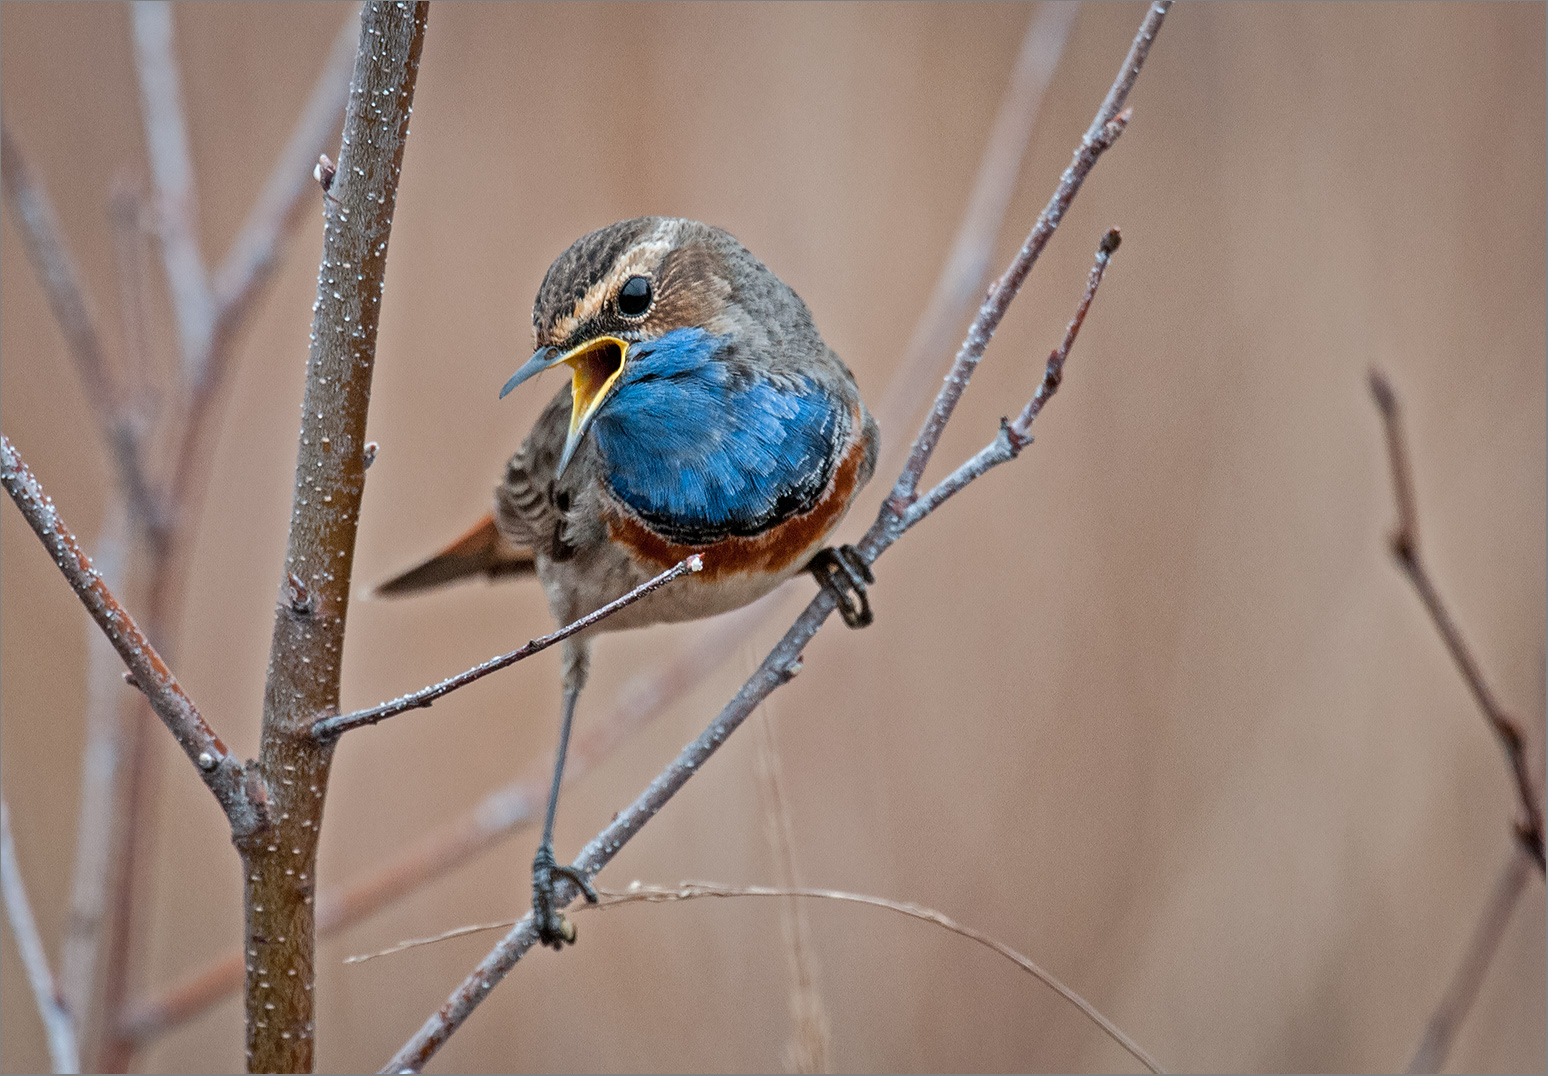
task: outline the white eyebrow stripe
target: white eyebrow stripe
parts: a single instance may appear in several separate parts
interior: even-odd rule
[[[631,275],[654,276],[666,255],[676,244],[683,222],[677,218],[664,218],[650,234],[624,252],[604,276],[591,286],[576,303],[571,313],[558,317],[550,331],[550,337],[565,340],[581,325],[603,311],[610,295]]]

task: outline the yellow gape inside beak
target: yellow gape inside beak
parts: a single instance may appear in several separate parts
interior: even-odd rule
[[[628,342],[615,337],[604,336],[590,340],[554,360],[553,365],[563,363],[572,367],[572,412],[569,432],[555,477],[563,473],[591,420],[622,373]]]

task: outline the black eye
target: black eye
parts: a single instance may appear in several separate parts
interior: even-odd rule
[[[626,280],[618,294],[617,303],[620,313],[626,316],[638,316],[646,312],[652,301],[652,288],[650,283],[644,276],[632,276]]]

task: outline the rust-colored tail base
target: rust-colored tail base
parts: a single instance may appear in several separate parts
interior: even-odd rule
[[[511,545],[499,532],[491,513],[446,547],[425,561],[387,580],[376,587],[375,593],[380,596],[394,596],[428,589],[480,574],[492,579],[508,575],[532,574],[536,570],[531,550]]]

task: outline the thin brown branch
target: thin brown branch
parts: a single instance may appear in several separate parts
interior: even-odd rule
[[[156,829],[145,821],[154,817],[159,753],[154,749],[156,713],[147,703],[134,707],[128,729],[122,794],[114,854],[109,925],[101,995],[104,1030],[93,1066],[97,1071],[125,1072],[132,1063],[132,1045],[117,1033],[118,1020],[129,995],[134,942],[141,935],[136,921],[141,865],[152,858]],[[173,560],[187,538],[173,519],[167,542],[150,547],[146,572],[144,630],[146,637],[165,647],[171,643],[180,579]],[[245,764],[248,796],[258,805],[259,825],[264,824],[264,801],[259,797],[252,764]]]
[[[837,606],[832,592],[822,588],[760,666],[698,739],[686,746],[669,766],[578,855],[571,868],[587,877],[594,876],[688,782],[765,697],[799,673],[804,648]],[[1061,180],[1058,193],[981,311],[923,430],[896,489],[906,489],[911,501],[918,474],[909,482],[908,468],[924,467],[986,341],[1019,286],[1030,263],[1028,248],[1041,246],[1090,167],[1123,126],[1116,121],[1094,124]],[[392,1059],[385,1071],[419,1071],[535,942],[537,934],[528,915],[486,957]],[[1169,5],[1159,0],[1151,6],[1097,119],[1120,106],[1139,71]],[[856,549],[870,564],[922,516],[905,521],[893,495]],[[566,879],[556,889],[556,906],[563,907],[576,896],[576,887]],[[996,441],[1009,442],[1004,427]]]
[[[173,477],[164,499],[153,492],[141,465],[142,414],[148,383],[137,317],[143,300],[139,251],[131,248],[140,239],[140,199],[118,192],[113,201],[115,231],[120,241],[120,274],[125,310],[126,383],[114,384],[51,207],[7,130],[3,170],[6,187],[40,277],[85,382],[151,554],[146,632],[160,641],[170,638],[171,611],[177,606],[179,550],[186,553],[188,531],[179,525],[195,516],[206,464],[199,453],[215,415],[213,398],[230,366],[237,332],[275,266],[285,236],[311,192],[311,163],[336,133],[355,53],[357,20],[349,18],[339,36],[288,141],[214,282],[215,324],[193,366],[187,405],[171,432],[178,445]],[[161,223],[171,228],[175,257],[167,262],[176,304],[179,284],[204,275],[187,273],[189,251],[198,258],[192,205],[177,194],[195,190],[171,59],[170,21],[154,7],[133,13],[143,46],[136,59],[164,58],[140,66],[153,82],[146,95],[148,154],[158,169],[159,204]],[[115,812],[117,852],[108,856],[115,897],[109,928],[107,982],[102,993],[107,1021],[99,1065],[126,1066],[133,1043],[119,1036],[123,990],[135,861],[146,836],[132,820],[142,813],[151,756],[146,714],[135,713],[129,732],[124,796],[113,796],[111,787],[90,786],[91,794]],[[71,916],[80,929],[66,938],[63,985],[85,989],[99,958],[90,942],[101,915]],[[71,895],[75,912],[103,911],[103,903],[78,888]],[[80,868],[95,845],[86,841],[77,851]],[[82,826],[93,816],[83,801]],[[188,309],[189,289],[182,289],[183,310]]]
[[[168,612],[177,605],[179,587],[213,456],[208,447],[219,413],[217,401],[234,364],[238,335],[273,275],[283,249],[313,191],[310,179],[311,163],[338,135],[355,58],[359,24],[359,8],[352,5],[287,141],[275,159],[266,182],[212,282],[214,322],[202,350],[185,363],[187,396],[172,432],[175,448],[166,501],[171,539],[163,556],[152,560],[151,601]],[[112,1005],[102,1059],[116,1070],[126,1067],[139,1040],[132,1034],[133,1007],[125,1002],[124,968],[110,969],[104,1000]],[[121,892],[112,936],[117,954],[127,961],[131,886],[137,850],[146,836],[126,832],[119,875]],[[139,749],[131,753],[141,763],[130,768],[128,816],[140,813],[147,785],[148,754]],[[140,724],[134,741],[141,749],[147,743]],[[241,962],[237,962],[232,988],[242,983]]]
[[[9,129],[0,122],[0,177],[17,219],[24,244],[81,379],[85,395],[92,408],[134,516],[154,545],[165,539],[163,514],[145,470],[140,436],[134,419],[121,407],[121,394],[108,365],[105,351],[80,283],[77,269],[62,240],[62,232],[53,206]]]
[[[229,376],[238,335],[278,265],[287,238],[300,219],[314,189],[311,177],[313,162],[338,134],[356,51],[358,10],[344,20],[289,138],[277,156],[263,188],[212,281],[213,322],[203,350],[190,365],[189,398],[174,457],[168,499],[181,520],[192,516],[205,485],[200,473],[208,467],[207,443],[217,417],[214,401]]]
[[[1042,408],[1057,390],[1062,380],[1064,365],[1083,325],[1086,314],[1104,276],[1107,265],[1120,243],[1120,232],[1115,228],[1109,230],[1100,242],[1085,291],[1060,345],[1051,353],[1046,365],[1044,376],[1032,398],[1014,421],[1002,423],[1000,434],[988,445],[962,464],[909,506],[900,524],[905,529],[910,528],[937,509],[949,498],[990,469],[1017,457],[1032,439],[1031,426]]]
[[[389,241],[429,5],[374,1],[364,6],[344,123],[337,179],[324,205],[325,228],[300,429],[291,521],[265,688],[258,769],[273,808],[271,825],[263,835],[237,842],[243,857],[248,965],[246,999],[248,1064],[251,1071],[309,1072],[314,1052],[315,861],[334,744],[311,736],[315,720],[338,711],[342,654],[365,468],[365,434]]]
[[[685,881],[674,887],[647,886],[635,881],[623,892],[599,888],[600,901],[595,905],[581,905],[575,909],[603,910],[641,903],[677,903],[694,899],[751,897],[828,900],[876,907],[932,924],[977,943],[1015,964],[1077,1008],[1090,1022],[1153,1074],[1165,1071],[1153,1057],[1084,998],[1030,958],[987,933],[961,923],[939,911],[912,903],[845,891],[789,886],[726,886],[702,881]],[[507,928],[524,923],[526,919],[465,926],[424,938],[407,940],[373,953],[347,958],[346,963],[359,963],[411,949],[489,930]]]
[[[1088,311],[1100,285],[1110,259],[1121,243],[1121,234],[1118,228],[1111,228],[1099,243],[1093,266],[1089,273],[1086,289],[1067,328],[1061,344],[1051,354],[1046,364],[1044,377],[1035,393],[1021,413],[1010,425],[1011,437],[1023,446],[1030,441],[1030,427],[1042,408],[1057,390],[1062,380],[1064,365],[1083,325]]]
[[[1370,371],[1371,390],[1384,424],[1399,520],[1390,542],[1393,556],[1414,587],[1484,717],[1500,741],[1520,802],[1523,817],[1516,823],[1516,836],[1534,859],[1541,874],[1545,871],[1544,822],[1539,794],[1534,785],[1525,748],[1526,738],[1518,722],[1504,711],[1488,685],[1477,662],[1440,595],[1419,551],[1418,517],[1411,470],[1396,392],[1382,371]]]
[[[1153,1],[1117,76],[1048,203],[1012,263],[993,286],[973,322],[920,433],[914,442],[907,462],[890,497],[891,514],[898,520],[914,498],[918,484],[940,437],[983,354],[1010,305],[1098,159],[1120,136],[1129,118],[1123,107],[1170,5],[1170,0]]]
[[[312,735],[320,741],[335,740],[346,731],[376,724],[383,720],[411,710],[430,707],[435,701],[449,693],[523,660],[589,628],[685,575],[700,571],[703,565],[700,556],[695,554],[608,604],[556,631],[532,640],[513,651],[493,658],[470,669],[413,693],[368,709],[318,719],[312,727]]]
[[[1461,960],[1438,1005],[1427,1021],[1422,1039],[1407,1067],[1408,1073],[1437,1073],[1444,1066],[1457,1034],[1476,999],[1483,980],[1502,941],[1510,920],[1530,873],[1526,850],[1517,847],[1512,852],[1481,915]]]
[[[17,860],[6,801],[0,796],[0,893],[3,893],[5,916],[11,928],[45,1030],[53,1071],[57,1073],[79,1073],[79,1054],[76,1025],[51,972]]]
[[[215,317],[207,270],[199,247],[196,186],[182,102],[171,6],[168,0],[136,0],[131,6],[132,37],[147,149],[156,195],[157,228],[165,271],[173,304],[186,380],[192,382],[196,364],[208,345]]]
[[[251,834],[262,825],[261,808],[248,794],[246,770],[211,729],[131,616],[124,610],[60,516],[53,503],[6,436],[0,435],[0,480],[94,620],[109,638],[139,688],[192,762],[226,814],[235,835]]]
[[[985,145],[972,190],[949,255],[934,286],[931,299],[913,331],[906,357],[892,376],[876,413],[884,430],[903,425],[924,401],[919,395],[961,315],[975,299],[1010,199],[1044,88],[1058,61],[1076,4],[1047,3],[1031,21],[990,137]],[[466,863],[540,818],[553,764],[542,761],[447,824],[425,835],[393,860],[336,891],[320,893],[317,902],[317,930],[322,937],[347,928]],[[635,678],[620,691],[610,712],[589,723],[571,747],[564,780],[577,780],[693,688],[753,636],[781,605],[773,597],[732,615],[728,614],[695,636],[668,666]],[[133,1004],[125,1016],[124,1031],[142,1043],[205,1010],[242,983],[243,958],[239,949],[148,999]],[[901,466],[901,446],[886,458],[898,457],[892,466]]]

